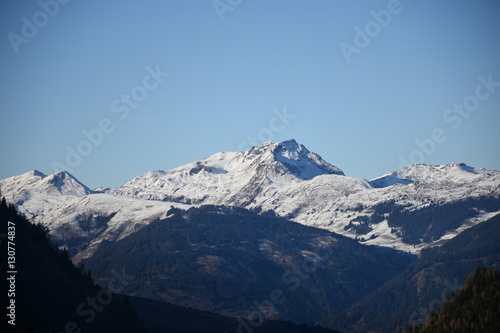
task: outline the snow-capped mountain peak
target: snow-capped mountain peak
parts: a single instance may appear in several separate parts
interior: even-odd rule
[[[93,193],[90,189],[79,181],[69,173],[65,171],[58,171],[50,175],[46,175],[39,171],[35,170],[23,174],[5,179],[0,181],[2,193],[8,201],[14,203],[22,213],[26,213],[29,216],[35,216],[46,210],[51,208],[54,203],[70,199],[87,195]],[[29,201],[28,208],[24,207],[25,203]],[[33,205],[34,201],[38,204]]]
[[[57,191],[59,195],[74,196],[82,196],[87,195],[93,193],[88,187],[83,184],[67,171],[60,170],[48,176],[43,177],[43,179],[38,186],[39,190],[43,190],[49,193],[53,191]]]
[[[322,174],[331,174],[344,175],[344,173],[338,168],[323,160],[318,154],[311,152],[304,146],[298,143],[293,139],[276,144],[275,144],[273,151],[275,159],[283,164],[288,170],[291,173],[297,177],[304,180],[308,180]]]
[[[29,192],[29,195],[33,195],[36,193],[44,195],[80,196],[86,195],[92,193],[90,189],[79,181],[67,171],[57,171],[50,175],[46,175],[37,170],[33,170],[18,176],[15,176],[1,182],[2,190],[7,194],[15,194],[21,198],[23,193]]]
[[[248,151],[233,151],[217,153],[204,159],[168,171],[156,170],[147,172],[114,189],[100,188],[93,192],[64,170],[47,176],[36,170],[0,181],[1,193],[23,213],[45,223],[57,237],[90,237],[98,226],[106,226],[92,244],[97,245],[100,241],[120,239],[160,216],[164,216],[171,205],[182,207],[189,205],[212,204],[270,211],[299,223],[322,228],[350,237],[363,239],[369,244],[392,247],[417,254],[422,248],[445,241],[457,233],[500,212],[500,172],[472,167],[459,163],[440,165],[411,165],[368,181],[363,179],[345,176],[342,171],[294,140],[279,142],[267,142]],[[407,224],[412,214],[423,216],[431,211],[439,221],[433,222],[427,218],[413,222],[410,229]],[[453,221],[449,220],[444,213],[454,210]],[[90,255],[97,247],[90,247],[84,255]],[[421,230],[415,228],[417,221]]]
[[[485,177],[491,175],[489,171],[484,169],[471,167],[463,163],[450,163],[452,164],[438,165],[431,165],[419,164],[411,165],[396,171],[398,177],[414,181],[439,184],[448,183],[463,183],[477,180]]]
[[[280,143],[276,143],[271,141],[242,152],[236,151],[218,153],[199,161],[187,164],[169,171],[151,171],[137,177],[112,192],[113,193],[149,199],[179,201],[187,203],[233,204],[239,206],[244,206],[261,200],[282,188],[291,184],[300,183],[322,175],[344,175],[341,170],[325,161],[318,155],[312,152],[294,140],[288,140]]]
[[[64,170],[47,175],[35,170],[21,175],[0,180],[0,189],[7,202],[14,204],[19,211],[35,223],[41,223],[48,227],[53,238],[63,244],[72,243],[75,239],[84,240],[78,247],[79,253],[75,260],[79,260],[92,255],[102,240],[114,241],[122,238],[138,230],[152,221],[165,216],[171,206],[181,208],[189,206],[181,204],[168,202],[155,202],[93,191],[79,181],[72,175]]]
[[[471,167],[463,163],[451,163],[443,165],[436,165],[416,164],[408,166],[390,173],[379,176],[373,179],[369,182],[372,187],[377,188],[381,188],[391,186],[397,184],[411,184],[417,182],[437,185],[442,186],[448,184],[456,184],[474,182],[492,175],[491,171],[484,169]]]

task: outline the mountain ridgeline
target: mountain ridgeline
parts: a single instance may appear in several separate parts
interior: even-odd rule
[[[54,294],[56,300],[41,311],[57,313],[44,318],[30,317],[32,327],[56,330],[65,321],[83,319],[74,311],[75,301],[102,292],[117,275],[127,278],[110,304],[92,323],[104,329],[113,316],[127,316],[130,321],[122,321],[130,328],[152,332],[311,332],[324,330],[314,324],[346,332],[397,332],[426,322],[429,311],[436,309],[446,301],[446,295],[459,288],[467,274],[482,266],[499,267],[500,205],[500,172],[454,163],[443,165],[411,165],[369,180],[351,177],[292,139],[280,143],[268,142],[245,151],[222,152],[168,171],[158,170],[146,172],[117,188],[90,189],[63,169],[48,176],[36,170],[0,181],[0,189],[6,200],[4,214],[14,220],[13,207],[33,223],[46,229],[56,246],[47,241],[40,228],[38,238],[27,237],[21,248],[31,249],[19,259],[32,264],[18,284],[29,291],[20,298],[28,300],[29,294],[42,287]],[[51,277],[37,284],[27,277],[38,275]],[[19,322],[32,308],[19,306]],[[32,303],[39,304],[50,294],[39,293]],[[92,270],[76,269],[65,258]],[[38,234],[26,227],[26,235]],[[305,323],[298,327],[290,322]]]
[[[92,191],[67,172],[60,171],[48,176],[36,171],[1,180],[0,186],[8,202],[12,203],[26,216],[48,227],[53,238],[68,249],[75,262],[91,257],[103,241],[116,241],[127,237],[153,221],[164,218],[170,206],[187,209],[193,205],[222,205],[261,211],[272,211],[280,216],[301,224],[320,228],[362,241],[366,244],[393,248],[418,255],[422,249],[442,244],[463,230],[489,219],[500,211],[500,172],[467,166],[461,162],[444,165],[412,165],[370,180],[346,176],[340,169],[329,163],[294,140],[279,143],[269,142],[249,150],[218,153],[204,159],[167,171],[158,170],[145,173],[117,188],[102,188]]]

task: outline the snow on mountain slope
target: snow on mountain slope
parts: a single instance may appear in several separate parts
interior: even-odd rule
[[[35,223],[41,223],[50,230],[50,236],[64,246],[69,247],[72,254],[78,253],[75,261],[91,256],[103,240],[117,241],[138,230],[156,219],[164,218],[171,206],[188,209],[189,205],[169,202],[151,201],[123,196],[93,192],[67,172],[59,171],[47,176],[36,170],[17,176],[0,180],[0,188],[7,201],[14,204],[20,212],[24,214]]]
[[[309,180],[319,175],[326,174],[331,174],[344,175],[343,171],[323,160],[320,156],[315,153],[311,152],[293,139],[276,144],[269,143],[270,147],[274,147],[272,152],[276,161],[281,162],[289,171],[291,173],[298,178],[305,180]],[[262,149],[266,149],[265,145]]]
[[[391,173],[380,176],[374,179],[369,182],[372,187],[377,188],[382,188],[391,186],[397,184],[410,184],[414,182],[410,179],[400,178],[397,171]]]
[[[468,166],[464,163],[451,163],[453,164],[441,165],[432,165],[418,164],[410,166],[397,170],[393,174],[400,179],[407,180],[414,182],[418,182],[433,183],[440,186],[452,185],[461,183],[474,181],[485,177],[492,176],[498,172],[479,168],[475,168]],[[375,179],[380,179],[385,176],[382,176]]]
[[[464,163],[451,163],[453,164],[441,165],[431,165],[419,164],[408,166],[388,174],[377,177],[371,180],[370,183],[373,187],[385,187],[400,183],[401,184],[409,184],[415,182],[433,183],[440,186],[453,185],[466,182],[474,182],[474,181],[485,177],[494,176],[497,172],[479,168],[475,168],[468,166]]]
[[[125,195],[155,200],[166,200],[193,203],[232,205],[244,207],[250,205],[263,196],[272,196],[291,184],[297,184],[321,175],[328,174],[344,175],[341,170],[326,162],[318,155],[309,151],[294,140],[290,140],[280,143],[269,142],[244,152],[226,152],[218,153],[202,160],[179,167],[167,172],[163,171],[151,171],[137,177],[117,189],[110,190],[110,193]]]
[[[36,170],[17,176],[0,181],[0,185],[3,193],[8,201],[16,205],[20,212],[24,214],[29,218],[40,215],[49,210],[54,206],[71,198],[77,196],[85,196],[93,192],[66,171],[59,171],[47,176]]]
[[[354,238],[364,238],[366,243],[392,247],[414,253],[436,241],[419,244],[408,244],[403,241],[402,229],[389,225],[389,221],[381,217],[374,223],[369,220],[374,211],[390,204],[395,210],[418,211],[432,204],[441,207],[463,200],[470,200],[488,197],[490,201],[500,197],[500,172],[474,168],[456,163],[438,166],[424,165],[412,165],[369,181],[344,176],[343,172],[328,163],[293,140],[280,143],[269,142],[245,152],[232,152],[218,153],[200,161],[188,164],[169,171],[152,171],[135,178],[118,189],[113,189],[109,192],[153,200],[166,200],[198,204],[216,204],[275,211],[281,215],[303,224],[327,229]],[[470,213],[459,224],[463,229],[467,224]],[[482,209],[474,208],[480,220]],[[500,210],[500,204],[493,210]]]
[[[258,198],[249,207],[258,207],[264,210],[272,210],[297,222],[307,225],[326,229],[349,237],[365,239],[367,244],[386,246],[417,254],[422,248],[441,243],[455,232],[451,229],[446,235],[436,235],[437,239],[427,243],[415,244],[407,244],[395,231],[396,227],[388,225],[388,217],[394,209],[417,213],[431,204],[443,209],[454,203],[475,200],[480,201],[485,197],[493,197],[493,215],[500,212],[500,172],[470,168],[463,165],[451,164],[442,166],[411,166],[394,172],[399,180],[392,185],[387,184],[383,187],[372,187],[373,181],[368,182],[361,179],[335,175],[323,175],[306,182],[291,184],[272,196]],[[492,213],[473,208],[476,212],[474,216],[467,216],[461,221],[457,221],[460,231],[488,219]],[[385,209],[378,220],[374,221],[378,211]],[[361,225],[367,230],[355,228]],[[475,224],[469,223],[473,217]]]
[[[187,209],[190,205],[167,202],[152,201],[110,194],[93,194],[75,198],[62,208],[53,210],[44,219],[54,238],[60,240],[85,240],[85,244],[77,249],[78,255],[73,259],[76,263],[83,259],[90,257],[104,240],[114,242],[122,239],[154,221],[161,218],[166,218],[168,210],[172,207]]]
[[[119,240],[165,213],[171,205],[182,206],[209,204],[234,206],[264,211],[273,210],[278,214],[300,223],[329,230],[353,238],[358,238],[369,244],[391,247],[417,254],[422,248],[442,243],[459,232],[500,212],[500,172],[470,167],[462,163],[435,166],[422,164],[409,166],[369,181],[345,176],[343,172],[293,140],[279,143],[270,142],[243,152],[221,152],[204,159],[167,171],[150,171],[135,178],[118,188],[91,191],[65,171],[46,176],[36,171],[0,181],[1,188],[8,201],[16,204],[20,211],[49,227],[52,234],[61,239],[65,238],[85,240],[85,246],[76,249],[88,257],[102,240]]]

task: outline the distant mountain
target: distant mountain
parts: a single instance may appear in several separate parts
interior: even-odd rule
[[[444,243],[464,230],[484,221],[500,212],[500,172],[470,167],[462,163],[437,166],[413,165],[376,178],[370,181],[345,176],[343,172],[294,140],[278,143],[270,142],[243,152],[223,152],[169,171],[151,171],[137,177],[116,189],[101,188],[91,191],[67,172],[61,171],[48,176],[35,171],[0,181],[0,186],[8,201],[14,204],[23,214],[48,227],[53,238],[68,249],[76,262],[91,256],[103,241],[116,241],[124,238],[157,219],[164,218],[170,206],[188,209],[192,205],[211,204],[237,207],[261,211],[274,211],[280,216],[302,224],[332,231],[368,244],[388,247],[417,254],[423,249]]]
[[[314,323],[352,304],[366,295],[414,262],[416,258],[406,253],[381,247],[363,245],[351,239],[323,230],[305,226],[268,214],[256,214],[243,209],[218,206],[204,206],[187,210],[171,209],[167,219],[155,221],[123,240],[103,246],[90,258],[82,263],[91,268],[97,281],[104,281],[113,267],[126,267],[127,272],[137,277],[123,290],[127,294],[166,301],[172,303],[227,315],[247,317],[259,311],[265,318],[290,320],[296,322]]]
[[[381,333],[398,332],[408,326],[412,326],[424,322],[430,310],[434,310],[440,307],[446,299],[447,295],[456,290],[461,286],[466,275],[473,271],[479,266],[490,266],[497,270],[500,270],[500,244],[498,240],[500,236],[500,214],[463,232],[440,247],[423,251],[420,261],[387,282],[371,294],[345,311],[341,311],[327,320],[322,322],[323,325],[343,331],[356,333],[366,332]]]
[[[229,152],[216,154],[202,160],[168,171],[152,171],[137,177],[117,189],[110,189],[111,193],[153,200],[163,200],[196,204],[209,204],[226,205],[266,211],[272,210],[280,215],[302,224],[326,229],[349,237],[365,240],[367,244],[386,246],[418,254],[421,249],[443,243],[466,228],[481,222],[500,212],[500,172],[470,167],[462,163],[455,163],[441,166],[413,165],[376,178],[370,181],[344,176],[343,172],[328,163],[293,140],[280,143],[269,142],[245,152]],[[415,216],[419,218],[418,226],[409,225],[408,220]],[[428,216],[431,210],[434,217]]]
[[[163,171],[152,171],[137,177],[117,189],[108,191],[112,193],[148,199],[181,202],[192,204],[220,204],[236,206],[253,206],[264,197],[270,197],[276,194],[282,188],[291,184],[300,184],[321,175],[343,175],[342,171],[336,167],[326,162],[318,155],[309,151],[302,145],[293,140],[280,143],[269,142],[244,152],[235,151],[219,153],[202,160],[182,166],[167,172]]]
[[[148,201],[135,198],[101,193],[89,189],[67,172],[60,171],[48,176],[36,170],[0,181],[0,190],[8,202],[14,204],[19,211],[35,223],[40,223],[49,229],[51,237],[61,245],[68,249],[75,262],[90,256],[99,246],[103,240],[112,241],[121,239],[138,230],[143,226],[165,215],[170,207],[183,207],[188,205],[156,201]]]
[[[500,209],[500,172],[467,166],[461,162],[444,165],[412,165],[369,180],[350,177],[294,140],[279,143],[269,142],[248,151],[219,153],[169,171],[150,171],[115,189],[103,188],[91,190],[64,170],[48,175],[34,171],[0,181],[1,194],[33,223],[41,223],[61,249],[67,249],[74,263],[85,262],[93,268],[101,284],[117,263],[133,270],[138,279],[127,286],[126,294],[151,298],[231,315],[264,314],[268,317],[313,323],[318,320],[332,328],[355,332],[389,332],[424,319],[430,304],[439,299],[445,287],[458,285],[465,274],[480,265],[497,265]],[[281,307],[267,305],[275,289],[293,293]],[[301,266],[318,268],[309,274],[297,271]],[[421,258],[417,264],[411,265],[413,256],[407,253],[418,254]]]
[[[23,213],[29,217],[37,216],[42,214],[68,197],[79,197],[94,193],[80,182],[76,178],[66,171],[59,171],[47,176],[36,170],[24,174],[9,178],[0,182],[2,192],[6,197],[10,203],[22,208],[25,204],[29,204],[29,209],[23,210]]]

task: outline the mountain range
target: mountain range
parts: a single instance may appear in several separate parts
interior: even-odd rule
[[[36,170],[0,181],[1,195],[28,219],[45,227],[59,247],[67,250],[73,262],[91,269],[95,280],[103,285],[115,267],[128,267],[135,277],[124,290],[124,294],[158,300],[230,316],[249,319],[259,314],[268,319],[313,323],[348,332],[390,332],[422,319],[446,279],[459,286],[464,276],[479,265],[499,265],[500,251],[494,244],[500,233],[497,227],[500,210],[500,172],[456,163],[441,165],[411,165],[369,180],[347,176],[339,169],[294,140],[279,143],[268,142],[247,151],[222,152],[168,171],[156,170],[140,175],[119,187],[90,189],[65,170],[46,175]],[[283,304],[269,301],[275,291],[287,299]],[[393,317],[385,321],[386,310]]]
[[[430,165],[412,165],[370,180],[345,176],[343,172],[294,140],[279,143],[269,142],[249,150],[218,153],[202,160],[167,171],[150,171],[135,178],[117,188],[101,188],[91,190],[66,171],[59,171],[47,176],[38,171],[32,171],[22,175],[0,180],[0,187],[7,200],[15,205],[22,213],[49,228],[52,237],[68,248],[77,261],[91,256],[103,240],[116,241],[128,236],[156,219],[163,218],[170,207],[185,208],[207,204],[231,206],[260,211],[273,211],[280,216],[305,225],[320,228],[362,241],[366,244],[389,247],[418,255],[422,249],[442,244],[462,231],[494,216],[500,211],[500,172],[467,166],[461,163],[434,166]]]

